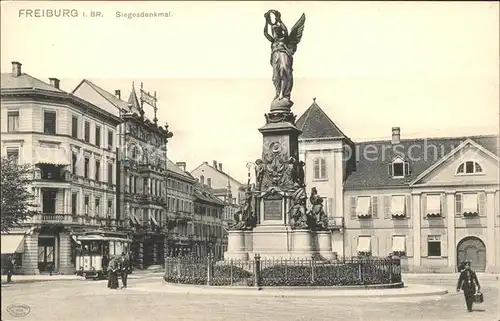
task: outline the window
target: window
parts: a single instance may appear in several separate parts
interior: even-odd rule
[[[315,180],[322,179],[326,179],[327,177],[326,166],[326,162],[324,158],[316,158],[314,161],[314,174],[313,179]]]
[[[100,181],[100,161],[97,160],[95,163],[95,181]]]
[[[90,141],[90,123],[87,121],[85,121],[84,126],[84,138],[85,142],[89,143]]]
[[[19,150],[16,148],[8,148],[7,151],[7,158],[11,158],[12,159],[14,163],[19,164]]]
[[[73,116],[72,119],[72,137],[74,138],[78,138],[78,118],[77,116]]]
[[[85,215],[88,215],[89,211],[89,196],[85,196],[85,201],[84,199],[85,205]]]
[[[53,214],[57,213],[56,212],[56,195],[57,195],[55,190],[45,189],[44,189],[42,193],[42,213]]]
[[[429,235],[428,238],[427,242],[428,256],[431,257],[440,257],[441,255],[441,236],[435,236]]]
[[[399,157],[396,157],[390,165],[389,163],[388,169],[389,175],[393,177],[394,178],[401,178],[410,175],[410,171],[409,162],[404,160]]]
[[[358,242],[357,249],[358,255],[370,255],[371,253],[371,237],[369,236],[359,236],[358,238]]]
[[[102,145],[100,144],[101,138],[101,127],[96,125],[95,130],[95,144],[98,148],[99,147]]]
[[[19,111],[8,111],[8,132],[14,132],[19,131]]]
[[[75,216],[77,215],[77,193],[73,193],[72,196],[72,205],[71,203],[72,209],[72,215]]]
[[[76,175],[77,157],[76,153],[73,152],[72,155],[72,174],[75,175]]]
[[[85,159],[84,168],[84,177],[87,178],[88,178],[89,172],[89,158],[86,157]]]
[[[108,163],[108,184],[113,184],[113,165],[112,163]]]
[[[134,182],[133,184],[134,186],[133,191],[136,195],[137,191],[137,184],[138,178],[136,177],[134,177],[133,182]]]
[[[200,183],[203,184],[204,184],[205,180],[204,181],[204,177],[202,174],[200,177]]]
[[[439,194],[428,194],[430,195],[426,195],[426,215],[429,217],[434,217],[441,216],[442,211],[441,208],[441,195]]]
[[[100,216],[100,198],[96,197],[95,200],[95,210],[96,216]]]
[[[113,146],[113,132],[110,130],[108,130],[108,149],[112,150]]]
[[[405,256],[406,254],[406,240],[405,236],[393,236],[392,239],[392,252],[394,255],[401,256]]]
[[[56,112],[52,111],[45,111],[44,114],[44,133],[51,134],[55,134],[56,132]]]
[[[460,164],[458,168],[456,173],[459,174],[478,174],[483,172],[482,168],[479,163],[472,161],[467,161],[465,162]]]
[[[210,189],[211,187],[211,178],[207,178],[207,184]]]
[[[113,209],[112,200],[108,200],[107,205],[107,215],[110,216],[112,215],[113,211]]]

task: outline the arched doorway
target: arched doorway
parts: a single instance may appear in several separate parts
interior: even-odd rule
[[[484,272],[486,268],[486,248],[484,244],[480,239],[476,237],[470,236],[471,237],[466,237],[459,242],[457,248],[457,266],[466,259],[471,260],[471,268],[476,271]]]

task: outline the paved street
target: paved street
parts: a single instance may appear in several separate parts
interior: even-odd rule
[[[79,280],[51,282],[25,283],[2,285],[2,320],[38,320],[42,321],[59,320],[97,320],[104,321],[118,320],[122,321],[131,320],[237,320],[316,320],[367,320],[482,320],[493,321],[500,320],[498,281],[483,282],[483,290],[486,302],[475,307],[475,311],[471,313],[466,312],[463,295],[453,293],[454,284],[446,285],[451,294],[440,297],[413,297],[382,299],[378,298],[304,298],[270,297],[218,295],[204,295],[163,293],[133,290],[151,285],[157,288],[162,279],[156,278],[131,279],[129,288],[121,290],[107,290],[105,281],[87,281]],[[25,304],[31,308],[30,313],[23,317],[14,317],[5,311],[7,307],[14,304]],[[440,281],[422,280],[420,283],[435,284]]]

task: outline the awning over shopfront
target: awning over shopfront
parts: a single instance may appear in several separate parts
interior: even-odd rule
[[[35,147],[34,152],[33,158],[36,164],[47,164],[64,166],[66,165],[70,165],[69,153],[65,149],[61,148],[37,147]]]
[[[439,195],[427,195],[426,214],[426,215],[431,216],[437,216],[441,214],[441,196]]]
[[[391,212],[392,216],[399,217],[401,217],[405,216],[405,196],[399,195],[397,196],[392,196],[391,207]]]
[[[405,236],[393,236],[392,243],[392,251],[395,252],[406,252]]]
[[[371,197],[367,196],[368,197],[364,196],[363,197],[359,197],[357,198],[356,211],[356,215],[359,217],[366,217],[370,216],[370,205]]]
[[[357,253],[358,252],[371,252],[371,237],[369,236],[360,236],[358,239]]]
[[[4,234],[2,235],[1,236],[1,254],[6,254],[23,253],[24,249],[24,234]]]
[[[474,215],[478,214],[478,195],[475,193],[465,193],[467,194],[463,194],[463,214],[466,215]]]

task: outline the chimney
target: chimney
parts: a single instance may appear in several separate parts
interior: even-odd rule
[[[121,91],[119,90],[115,90],[115,96],[119,99],[121,99]]]
[[[393,127],[392,130],[392,144],[395,145],[400,143],[400,127]]]
[[[213,160],[213,166],[216,170],[218,167],[218,162],[215,160]]]
[[[186,171],[186,162],[176,162],[176,165],[181,168],[185,173]]]
[[[219,163],[218,165],[219,171],[223,172],[222,171],[222,163]]]
[[[56,78],[49,78],[50,84],[52,86],[57,89],[59,89],[60,80]]]
[[[21,68],[22,64],[20,62],[14,61],[12,63],[12,76],[17,77],[21,75]]]

